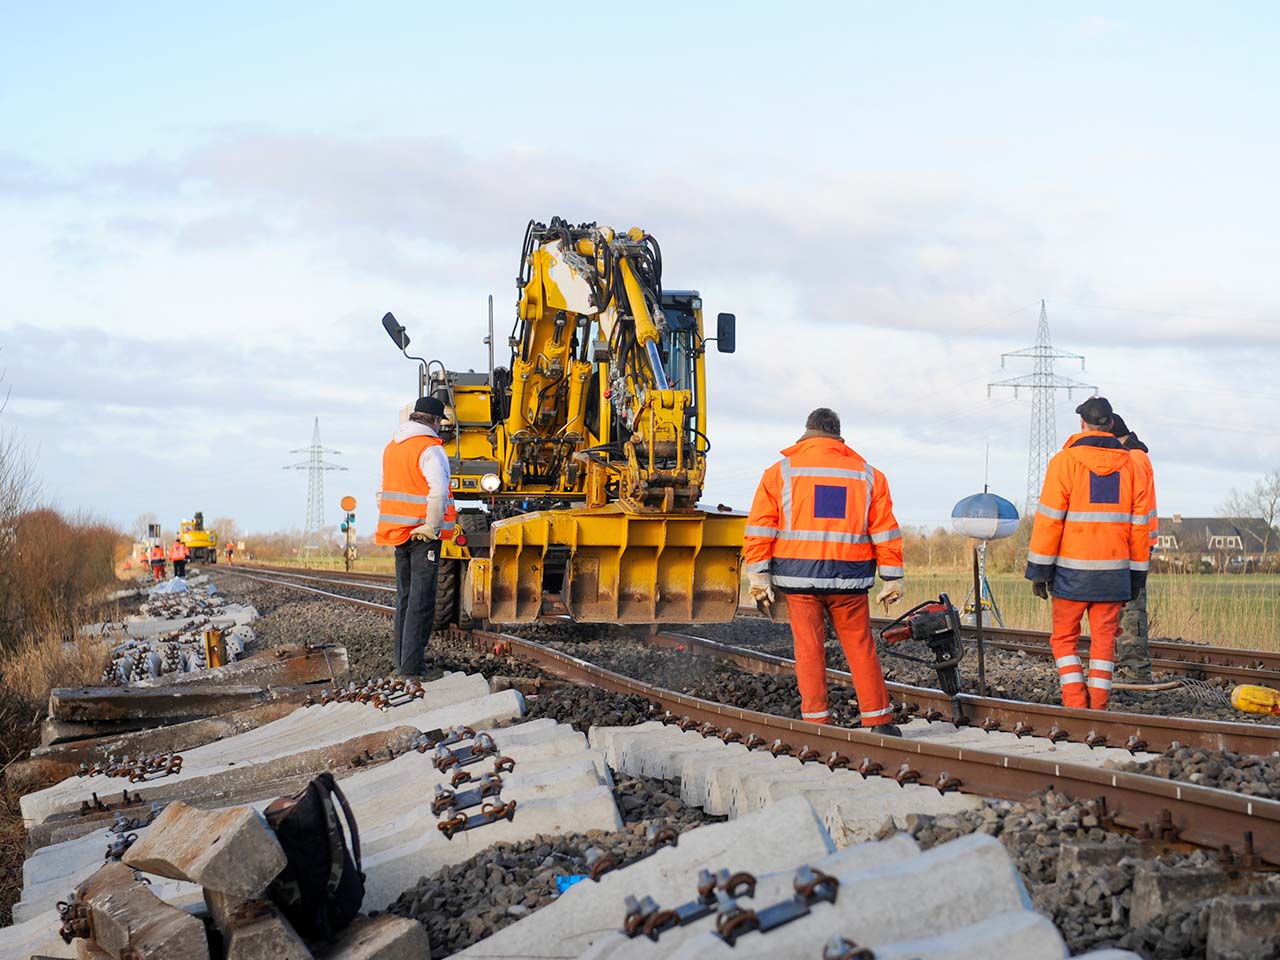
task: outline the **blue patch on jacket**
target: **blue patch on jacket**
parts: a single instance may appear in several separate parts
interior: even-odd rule
[[[814,487],[814,518],[841,519],[846,518],[847,491],[846,487],[819,484]]]
[[[1090,472],[1090,501],[1095,504],[1120,504],[1120,476],[1119,472],[1102,475]]]

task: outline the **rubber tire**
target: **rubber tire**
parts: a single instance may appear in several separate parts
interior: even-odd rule
[[[467,512],[460,515],[458,519],[458,525],[473,543],[482,541],[487,544],[489,539],[489,516],[482,513]],[[460,628],[469,630],[475,628],[478,624],[473,618],[463,612],[461,603],[462,591],[465,584],[466,568],[468,561],[456,561],[458,565],[457,590],[458,597],[457,610],[457,623]],[[486,545],[483,556],[488,556],[488,550]]]
[[[446,559],[440,562],[437,574],[437,590],[433,626],[433,632],[447,629],[456,623],[462,582],[462,560]]]

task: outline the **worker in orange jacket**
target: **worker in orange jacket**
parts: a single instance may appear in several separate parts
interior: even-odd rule
[[[425,654],[427,640],[434,627],[437,577],[441,540],[452,538],[457,517],[451,491],[449,461],[439,434],[445,410],[444,404],[434,396],[417,399],[413,411],[384,449],[376,543],[394,547],[397,594],[396,610],[393,622],[393,657],[397,671],[403,676],[439,675],[439,671],[426,671]]]
[[[154,581],[163,581],[165,577],[165,553],[163,548],[158,542],[151,547],[149,554],[149,560],[153,575]]]
[[[188,557],[188,550],[185,544],[181,541],[180,537],[175,537],[175,542],[170,546],[168,557],[173,566],[174,577],[185,577],[186,573],[186,564]]]
[[[1025,577],[1032,581],[1033,591],[1042,600],[1053,594],[1053,629],[1050,641],[1057,667],[1065,706],[1106,709],[1112,683],[1115,639],[1122,607],[1145,586],[1150,554],[1148,484],[1131,456],[1110,431],[1114,414],[1107,399],[1093,396],[1078,407],[1082,431],[1070,437],[1049,463],[1034,522]],[[1091,625],[1090,658],[1087,680],[1078,651],[1081,621],[1086,612]]]
[[[901,735],[891,721],[892,708],[871,631],[868,597],[877,569],[885,585],[876,600],[887,608],[901,599],[904,573],[902,540],[885,477],[842,441],[840,419],[831,409],[819,408],[808,415],[805,433],[764,474],[755,495],[744,536],[744,555],[752,600],[774,603],[776,590],[785,593],[793,637],[802,719],[819,724],[830,723],[824,644],[829,616],[853,674],[862,725],[886,734]]]
[[[1147,592],[1145,584],[1132,601],[1126,604],[1122,612],[1116,643],[1116,678],[1127,682],[1150,683],[1153,679],[1148,640]],[[1158,518],[1153,466],[1148,454],[1148,448],[1128,426],[1120,415],[1114,413],[1111,431],[1128,451],[1139,471],[1147,480],[1149,513],[1148,540],[1153,554],[1158,543]]]

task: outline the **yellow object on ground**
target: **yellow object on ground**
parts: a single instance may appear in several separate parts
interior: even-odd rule
[[[1234,707],[1244,712],[1259,714],[1267,714],[1280,715],[1280,691],[1267,687],[1256,685],[1237,685],[1231,692],[1231,702]]]

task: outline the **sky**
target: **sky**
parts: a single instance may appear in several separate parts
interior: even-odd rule
[[[197,509],[260,532],[304,525],[308,474],[283,468],[302,459],[315,420],[340,467],[325,476],[326,519],[336,523],[341,495],[357,497],[357,527],[371,533],[381,451],[416,389],[415,370],[384,336],[379,319],[391,309],[426,353],[454,369],[485,368],[486,298],[492,293],[500,332],[511,326],[520,241],[528,218],[640,225],[662,242],[666,286],[700,289],[708,312],[737,314],[738,352],[709,355],[711,461],[705,500],[746,508],[761,471],[800,433],[808,410],[828,405],[842,414],[845,440],[887,475],[902,524],[946,525],[953,503],[984,484],[1020,504],[1026,498],[1030,395],[986,387],[1031,368],[1000,354],[1032,345],[1043,299],[1056,347],[1087,357],[1057,372],[1097,387],[1151,447],[1162,514],[1212,515],[1230,491],[1279,466],[1280,272],[1276,268],[1280,8],[1263,3],[1098,5],[653,3],[639,10],[520,4],[309,4],[10,5],[0,40],[0,390],[8,393],[0,430],[25,444],[47,501],[126,526],[150,511],[170,528]],[[1086,390],[1056,399],[1057,439],[1066,440]]]

